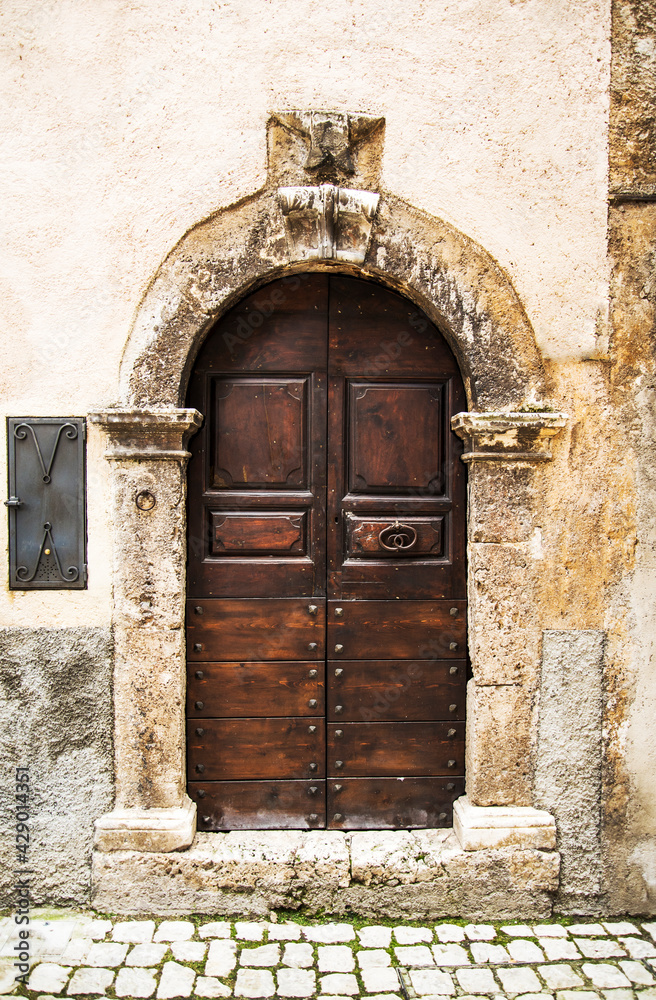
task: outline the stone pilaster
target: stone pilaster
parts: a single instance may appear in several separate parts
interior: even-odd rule
[[[185,793],[185,668],[184,617],[186,543],[185,522],[187,440],[201,424],[201,415],[194,409],[169,410],[117,410],[89,415],[106,432],[108,443],[106,458],[112,463],[112,505],[114,525],[113,573],[115,652],[114,684],[116,808],[96,821],[96,847],[102,850],[169,850],[189,846],[195,834],[195,807]]]
[[[534,796],[531,767],[534,694],[539,670],[541,627],[538,617],[535,558],[541,547],[540,529],[533,523],[540,506],[534,483],[535,465],[551,460],[550,440],[567,423],[564,414],[547,412],[459,413],[452,418],[452,427],[465,443],[463,459],[469,466],[468,549],[469,643],[473,677],[468,686],[466,769],[468,798],[461,800],[456,831],[466,849],[481,849],[500,837],[542,848],[543,826],[529,816]]]

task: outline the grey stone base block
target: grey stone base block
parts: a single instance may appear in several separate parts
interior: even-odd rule
[[[112,693],[113,639],[110,627],[42,628],[0,628],[0,758],[4,764],[0,772],[0,901],[0,908],[15,906],[16,828],[16,767],[29,768],[30,896],[33,905],[48,902],[63,905],[88,904],[89,898],[94,817],[110,810],[113,796]]]
[[[196,804],[187,795],[181,808],[159,809],[116,809],[95,821],[94,844],[97,850],[106,852],[120,850],[168,852],[187,847],[192,844],[196,831]]]
[[[558,852],[509,847],[464,852],[451,830],[419,831],[366,831],[347,834],[337,831],[280,831],[198,834],[190,850],[170,853],[146,853],[133,851],[95,852],[93,876],[93,906],[102,911],[130,914],[148,913],[265,916],[269,910],[282,908],[345,915],[414,919],[461,916],[473,919],[543,918],[551,915],[553,896],[558,886],[560,859]]]

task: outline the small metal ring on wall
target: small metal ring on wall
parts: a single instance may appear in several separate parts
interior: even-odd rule
[[[144,511],[149,511],[153,509],[156,504],[156,498],[154,494],[148,490],[142,490],[135,496],[135,502],[138,509]]]

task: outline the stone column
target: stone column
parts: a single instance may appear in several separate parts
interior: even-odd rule
[[[549,813],[532,809],[531,742],[532,683],[539,667],[541,631],[532,584],[532,552],[541,545],[541,538],[535,535],[532,515],[538,499],[533,496],[533,472],[535,464],[552,460],[549,441],[567,422],[561,413],[508,413],[460,413],[452,418],[453,429],[465,442],[463,461],[469,464],[468,558],[469,643],[473,677],[468,686],[466,766],[468,794],[455,804],[454,827],[463,847],[470,849],[509,845],[539,848],[555,847],[555,824]]]
[[[114,698],[115,808],[95,822],[95,846],[101,850],[169,851],[191,845],[195,834],[195,806],[185,793],[185,654],[184,627],[186,540],[186,443],[201,423],[201,415],[194,409],[167,410],[117,410],[89,415],[89,420],[101,426],[109,441],[106,456],[112,466],[114,631],[115,637]]]

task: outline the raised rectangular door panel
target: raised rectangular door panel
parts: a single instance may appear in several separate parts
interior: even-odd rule
[[[329,721],[346,722],[420,721],[428,720],[463,721],[465,716],[466,661],[400,660],[358,660],[330,661],[327,673],[327,717]]]
[[[251,555],[264,556],[282,554],[305,555],[307,551],[307,510],[296,513],[286,512],[248,512],[210,511],[211,527],[210,554],[214,556],[236,556]]]
[[[446,487],[442,455],[443,421],[443,388],[441,384],[368,383],[348,381],[348,401],[347,405],[349,438],[347,491],[356,494],[407,494],[426,493],[431,496],[442,495]]]
[[[198,830],[320,829],[326,826],[325,780],[277,780],[227,781],[189,782],[189,795],[198,805]]]
[[[466,653],[466,603],[462,601],[329,601],[327,646],[329,659],[383,658],[396,659],[424,659],[431,657],[442,659],[461,659]]]
[[[333,458],[328,470],[328,596],[346,599],[422,599],[466,596],[464,515],[465,507],[465,472],[459,457],[461,450],[448,427],[449,415],[459,400],[451,384],[353,383],[331,375],[329,381],[329,449]]]
[[[324,686],[324,664],[320,661],[271,661],[255,662],[204,663],[190,673],[187,688],[187,714],[190,720],[204,718],[282,717],[323,716],[325,709]]]
[[[271,599],[234,599],[195,599],[187,601],[187,654],[190,662],[213,661],[309,659],[318,660],[325,656],[325,602],[321,599]]]
[[[212,384],[216,412],[211,461],[210,489],[308,489],[308,379],[259,378],[245,376],[241,378],[230,377],[214,378]]]
[[[387,516],[367,517],[345,513],[344,518],[346,561],[351,565],[359,559],[388,561],[390,554],[394,557],[394,572],[407,561],[414,563],[419,557],[423,563],[428,559],[443,559],[445,548],[445,524],[448,514],[431,517],[411,516],[400,519]]]
[[[465,793],[464,778],[424,777],[404,777],[371,778],[373,777],[331,779],[327,780],[327,824],[329,828],[347,830],[433,828],[448,827],[452,826],[453,800]]]
[[[193,722],[188,741],[188,772],[190,780],[199,780],[300,779],[321,778],[325,776],[325,738],[324,721],[322,717],[294,718],[204,719]]]
[[[459,775],[464,774],[464,724],[439,722],[377,722],[373,723],[327,723],[327,773],[329,777],[371,777]]]
[[[310,372],[305,378],[230,377],[198,372],[194,379],[194,398],[196,407],[213,415],[190,446],[189,491],[196,499],[189,512],[189,592],[204,596],[252,597],[314,595],[325,594],[325,375]]]

